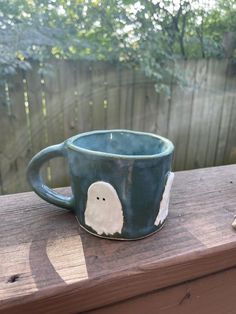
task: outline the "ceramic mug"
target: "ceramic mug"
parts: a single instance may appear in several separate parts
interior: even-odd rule
[[[28,165],[27,175],[29,182],[36,193],[46,201],[74,212],[82,228],[97,236],[113,239],[138,239],[150,235],[162,227],[167,217],[170,191],[174,175],[171,171],[171,165],[174,148],[173,144],[167,139],[153,134],[126,130],[103,130],[89,132],[77,135],[60,144],[47,147],[34,156]],[[68,163],[73,196],[67,197],[59,194],[45,185],[40,174],[40,168],[46,161],[62,155]]]

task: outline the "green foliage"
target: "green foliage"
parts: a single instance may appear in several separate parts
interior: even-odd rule
[[[197,0],[181,0],[177,1],[167,0],[62,0],[2,0],[0,16],[0,76],[5,77],[15,72],[19,68],[25,71],[30,70],[32,62],[36,61],[44,65],[51,58],[67,58],[78,59],[83,58],[91,60],[104,60],[127,63],[142,68],[146,74],[156,80],[157,91],[164,91],[168,93],[167,82],[174,79],[179,79],[179,75],[173,76],[173,69],[177,60],[181,58],[193,58],[224,57],[226,49],[222,43],[226,32],[236,34],[236,0],[221,0],[211,7],[205,7]],[[231,42],[232,56],[235,47]],[[232,40],[233,36],[227,36]]]

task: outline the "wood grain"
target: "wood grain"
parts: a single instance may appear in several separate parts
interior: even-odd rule
[[[95,61],[92,65],[92,88],[91,93],[92,91],[93,111],[93,129],[97,130],[101,129],[105,129],[106,123],[106,108],[104,108],[104,100],[106,105],[106,101],[105,97],[106,98],[105,94],[106,88],[106,67],[104,67],[104,63],[103,62],[99,62],[95,63]]]
[[[41,200],[33,193],[24,193],[0,198],[1,209],[0,234],[0,313],[77,313],[94,309],[191,280],[236,266],[236,232],[230,227],[235,213],[236,191],[236,165],[196,170],[176,173],[170,204],[170,214],[166,226],[158,233],[143,240],[130,242],[110,241],[94,237],[82,231],[73,215]],[[59,189],[64,193],[69,193],[68,189]]]
[[[27,165],[27,160],[31,159],[31,152],[32,148],[31,143],[31,138],[29,130],[26,111],[27,99],[25,88],[23,73],[22,72],[18,72],[9,84],[10,118],[8,128],[0,133],[5,132],[8,134],[8,140],[4,149],[5,158],[1,160],[3,169],[2,178],[6,185],[7,193],[11,193],[30,190],[25,174],[25,170]],[[8,133],[9,128],[10,132]]]
[[[209,130],[203,134],[207,139],[206,155],[205,160],[202,164],[208,166],[212,165],[215,161],[216,151],[218,140],[218,127],[216,131],[215,125],[220,126],[220,121],[222,113],[223,107],[225,105],[224,100],[226,84],[227,72],[227,66],[228,60],[223,60],[219,63],[216,62],[216,60],[212,61],[213,65],[212,67],[211,84],[212,84],[210,93],[212,94],[209,100],[210,109],[207,116],[209,118],[205,119],[208,120]]]
[[[191,110],[189,110],[191,106],[193,83],[194,78],[193,78],[188,75],[187,82],[188,86],[183,86],[185,87],[178,86],[178,88],[172,88],[170,107],[168,133],[168,138],[174,143],[175,147],[174,160],[173,167],[175,170],[178,166],[179,171],[180,170],[184,169],[185,150],[186,146],[187,138],[189,135],[187,130],[188,130],[191,117]],[[187,76],[188,72],[188,65],[192,66],[191,62],[185,62],[183,61],[178,64],[174,70],[176,73],[180,73],[183,77]],[[194,71],[191,72],[192,76],[194,76]],[[188,107],[188,110],[185,108]]]
[[[107,119],[106,128],[109,129],[115,129],[120,127],[120,123],[121,107],[121,97],[120,93],[121,87],[120,88],[121,72],[120,74],[121,69],[118,64],[116,67],[112,64],[108,65],[110,66],[106,66],[107,70],[106,80],[107,92]]]
[[[229,127],[226,133],[227,134],[226,139],[226,143],[224,153],[224,160],[226,160],[230,163],[236,163],[236,135],[235,137],[236,129],[236,125],[235,121],[236,113],[236,98],[234,97],[233,96],[232,107],[231,105],[230,116],[230,120],[228,125]],[[236,79],[234,78],[232,78],[234,86],[235,89]]]
[[[175,160],[174,169],[183,170],[185,169],[186,154],[187,154],[189,136],[190,132],[192,115],[192,109],[195,86],[196,70],[196,66],[192,59],[190,62],[185,61],[182,65],[183,69],[183,75],[186,81],[185,82],[186,85],[183,88],[179,87],[179,93],[176,94],[180,97],[176,99],[174,98],[172,102],[172,106],[174,106],[178,109],[180,113],[179,118],[177,122],[178,126],[175,131],[176,133],[176,141],[175,145],[176,149],[175,154]],[[171,115],[172,121],[170,121],[170,126],[172,122],[176,125],[176,115]]]
[[[151,133],[158,134],[157,127],[157,117],[159,113],[157,102],[158,102],[159,96],[155,89],[154,85],[151,82],[146,84],[145,95],[145,113],[144,126],[144,130]]]
[[[235,314],[235,301],[236,279],[236,270],[235,268],[224,271],[215,274],[191,281],[172,287],[164,289],[148,294],[147,294],[109,306],[87,312],[85,313],[94,314],[119,314],[128,313],[143,314],[145,308],[145,312],[149,314],[191,314],[207,314],[211,313],[218,314]]]
[[[76,63],[71,60],[72,61],[66,60],[64,60],[64,62],[60,64],[59,71],[60,83],[59,87],[60,91],[61,100],[63,108],[64,120],[64,137],[65,139],[77,134],[76,125],[76,114],[75,110],[76,102],[76,97],[75,93],[76,89],[75,82],[75,70]]]
[[[145,100],[146,86],[146,82],[147,78],[144,75],[140,70],[136,70],[135,72],[134,79],[133,101],[132,114],[132,129],[138,131],[144,131],[145,115],[146,114],[145,109]]]
[[[207,79],[207,64],[203,60],[199,60],[199,61],[196,65],[196,71],[193,88],[194,88],[194,94],[192,98],[192,102],[191,107],[192,105],[191,124],[189,130],[189,136],[188,143],[186,160],[185,169],[191,169],[200,167],[199,162],[197,158],[199,156],[198,151],[201,150],[201,129],[203,126],[203,124],[208,122],[207,118],[206,116],[206,121],[203,120],[204,116],[203,116],[205,104],[206,96],[205,90],[205,86]],[[203,149],[202,152],[205,157],[205,149]],[[204,137],[203,142],[206,141]]]
[[[53,71],[51,75],[47,75],[44,77],[45,85],[46,116],[46,122],[47,130],[46,128],[47,140],[47,146],[60,143],[65,140],[64,129],[64,108],[63,101],[64,97],[63,92],[63,88],[61,91],[61,78],[59,74],[62,72],[62,68],[64,65],[64,60],[60,65],[55,60],[52,64]],[[44,165],[45,168],[49,166],[51,178],[50,183],[54,187],[62,186],[65,179],[66,169],[65,161],[61,158],[55,158],[54,160],[49,162]]]
[[[120,114],[121,114],[120,119],[120,127],[128,129],[132,129],[132,113],[133,109],[134,91],[133,85],[134,79],[134,69],[130,68],[122,68],[120,75],[120,88],[121,86],[120,95],[120,99],[121,103]]]
[[[231,117],[232,115],[232,119],[235,120],[233,113],[232,108],[235,107],[235,100],[234,93],[236,82],[235,78],[228,76],[227,76],[223,106],[221,114],[221,118],[218,131],[218,134],[217,149],[215,157],[215,162],[217,166],[221,165],[224,161],[224,159],[227,154],[227,139],[228,127],[230,130],[230,125]]]
[[[29,107],[30,131],[31,135],[32,149],[32,154],[34,155],[46,146],[45,127],[46,123],[45,122],[45,116],[43,110],[42,88],[41,77],[39,73],[39,66],[35,65],[32,70],[26,73],[26,84],[28,97]]]
[[[28,97],[29,107],[29,131],[31,135],[31,143],[32,147],[31,154],[31,158],[41,150],[47,146],[48,146],[46,127],[46,115],[45,108],[43,108],[44,103],[43,96],[43,91],[44,87],[42,78],[39,72],[40,68],[36,63],[30,72],[26,72],[26,85]],[[41,168],[41,173],[45,181],[48,185],[47,170],[44,166],[42,170]]]
[[[9,129],[9,131],[7,132],[1,132],[0,151],[0,194],[7,194],[8,190],[7,185],[7,180],[8,174],[6,171],[6,166],[5,166],[8,161],[9,157],[5,152],[6,146],[11,139],[12,139],[14,135],[14,131],[11,127],[10,129],[9,126],[11,122],[10,105],[7,99],[5,89],[5,84],[3,83],[1,84],[0,85],[0,123],[1,129],[5,130]]]
[[[92,67],[91,63],[87,62],[80,62],[82,63],[77,63],[76,72],[76,84],[77,98],[76,98],[78,105],[77,104],[78,110],[77,114],[78,120],[78,127],[79,133],[89,131],[92,129],[92,125],[93,121],[92,120],[93,116],[92,115],[93,100],[92,83],[93,85],[92,78]]]

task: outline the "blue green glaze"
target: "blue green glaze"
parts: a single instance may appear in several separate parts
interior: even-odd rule
[[[103,181],[111,184],[116,190],[122,206],[124,218],[124,222],[121,234],[105,235],[103,237],[122,239],[134,239],[146,236],[158,230],[162,225],[155,226],[154,223],[159,211],[160,203],[164,189],[168,174],[171,170],[172,157],[174,148],[172,143],[166,139],[152,134],[125,130],[110,130],[106,131],[97,131],[80,134],[65,141],[64,143],[46,148],[35,156],[30,163],[28,169],[28,179],[36,193],[44,199],[58,206],[72,210],[78,218],[81,225],[90,232],[97,235],[93,229],[85,224],[84,214],[86,206],[88,189],[92,183],[99,181]],[[44,162],[56,156],[64,156],[68,162],[72,189],[73,197],[65,197],[56,193],[44,184],[39,174],[39,170]]]

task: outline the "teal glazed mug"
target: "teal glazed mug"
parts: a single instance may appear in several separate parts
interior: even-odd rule
[[[145,237],[159,230],[163,225],[167,217],[170,193],[174,175],[171,171],[171,166],[174,148],[173,144],[167,139],[153,134],[126,130],[103,130],[89,132],[77,135],[60,144],[47,147],[34,156],[29,164],[27,172],[28,181],[36,193],[46,201],[72,211],[76,215],[81,227],[90,233],[104,238],[133,240]],[[72,191],[72,196],[68,197],[59,194],[44,184],[40,171],[43,164],[52,158],[61,156],[68,162]]]

